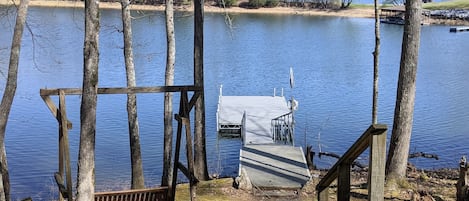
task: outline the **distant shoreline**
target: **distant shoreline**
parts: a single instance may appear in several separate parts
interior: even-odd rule
[[[328,9],[315,9],[292,7],[280,7],[268,8],[250,9],[237,7],[223,8],[206,5],[203,10],[207,13],[246,13],[269,14],[301,15],[320,16],[352,17],[361,18],[374,18],[374,9],[370,8],[352,8],[340,10]],[[43,0],[30,0],[30,6],[35,7],[50,7],[83,8],[85,3],[81,1],[65,1]],[[165,11],[165,5],[131,5],[131,9],[135,10],[158,11]],[[120,3],[112,2],[99,2],[100,9],[121,9]],[[182,11],[193,12],[193,6],[175,6],[175,11]],[[13,0],[0,0],[0,5],[13,5]],[[17,5],[20,0],[14,0]]]
[[[368,8],[350,8],[337,10],[335,9],[318,9],[310,8],[288,7],[282,7],[282,6],[271,8],[265,8],[251,9],[238,7],[222,8],[215,6],[205,5],[204,12],[209,13],[236,13],[267,14],[290,15],[319,16],[347,17],[354,18],[374,18],[374,10],[372,7]],[[76,8],[84,8],[84,1],[72,1],[50,0],[30,0],[30,6],[35,7],[53,7]],[[446,19],[435,19],[431,18],[428,22],[430,24],[461,25],[469,25],[469,21],[454,20]],[[156,11],[165,11],[165,5],[131,5],[131,10]],[[114,2],[99,2],[100,9],[121,9],[120,3]],[[175,11],[180,11],[193,12],[193,6],[189,5],[187,6],[175,6]],[[13,5],[14,1],[17,5],[20,0],[0,0],[0,6],[4,6]]]

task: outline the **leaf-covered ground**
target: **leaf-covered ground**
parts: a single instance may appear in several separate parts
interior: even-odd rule
[[[284,201],[307,200],[317,200],[317,196],[315,187],[319,180],[327,172],[323,171],[312,171],[313,179],[299,191],[264,191],[257,189],[250,191],[241,190],[233,187],[233,178],[225,178],[202,182],[197,185],[197,201],[237,200],[254,201],[273,200]],[[445,201],[449,201],[456,200],[456,186],[458,174],[458,170],[454,169],[444,169],[429,171],[415,170],[409,170],[408,177],[408,182],[401,183],[399,189],[390,190],[388,188],[385,193],[385,200],[420,200],[424,201],[428,200]],[[354,171],[352,174],[352,182],[351,199],[356,201],[367,200],[367,191],[366,187],[367,173],[363,171]],[[189,200],[189,195],[188,184],[180,184],[177,188],[176,200]],[[330,200],[337,200],[335,194],[336,190],[334,182],[329,191]]]

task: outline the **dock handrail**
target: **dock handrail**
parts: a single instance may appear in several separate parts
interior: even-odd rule
[[[222,100],[221,98],[223,95],[222,90],[223,92],[222,88],[223,90],[223,85],[220,85],[219,92],[217,107],[216,118],[217,132],[221,131],[220,130],[219,117],[220,108],[221,100]]]
[[[243,144],[245,142],[246,130],[246,124],[247,112],[245,111],[244,110],[243,115],[241,122],[241,136]]]
[[[272,137],[274,141],[278,143],[278,142],[286,144],[292,144],[293,146],[294,140],[294,121],[293,112],[289,112],[285,114],[284,114],[272,119],[271,122],[271,127]]]
[[[356,158],[370,146],[368,178],[368,200],[379,201],[384,201],[384,189],[385,167],[386,145],[386,141],[387,125],[381,124],[372,124],[361,136],[347,151],[335,164],[321,180],[316,187],[318,194],[318,201],[328,201],[328,186],[337,178],[337,200],[350,200],[350,175],[351,165]]]

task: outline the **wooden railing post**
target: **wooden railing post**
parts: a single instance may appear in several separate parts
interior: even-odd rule
[[[181,93],[179,109],[179,113],[175,115],[175,119],[178,121],[176,142],[175,159],[174,157],[173,171],[172,182],[168,185],[169,191],[167,195],[169,200],[171,201],[175,200],[175,196],[177,176],[178,170],[181,170],[189,180],[190,190],[190,199],[191,201],[196,199],[196,186],[198,179],[194,176],[193,147],[193,141],[191,135],[190,120],[190,116],[189,114],[192,107],[191,101],[188,100],[187,90],[182,90]],[[181,163],[179,162],[183,127],[185,128],[186,140],[186,156],[188,164],[187,168]],[[194,94],[193,97],[198,95]]]
[[[59,144],[58,166],[58,170],[57,174],[61,176],[58,182],[56,178],[56,182],[58,183],[59,191],[59,201],[64,201],[64,196],[62,195],[62,191],[66,190],[63,188],[60,187],[64,187],[59,185],[64,185],[63,181],[64,175],[64,134],[62,133],[67,132],[62,128],[64,128],[62,124],[63,114],[61,114],[61,110],[57,109],[56,111],[56,115],[59,126]],[[61,100],[62,96],[60,96],[59,104],[62,103]],[[59,105],[59,108],[65,107],[63,105]]]
[[[70,158],[69,147],[68,132],[69,124],[67,118],[66,111],[65,98],[65,94],[63,90],[59,90],[59,106],[57,114],[57,118],[59,125],[59,173],[60,177],[58,182],[60,194],[59,196],[59,200],[63,200],[65,198],[72,201],[72,184],[71,175]],[[66,182],[67,183],[63,182],[64,174],[65,170]],[[61,189],[64,185],[67,189]],[[65,190],[67,192],[61,192]]]
[[[337,181],[338,185],[337,190],[337,200],[349,200],[350,198],[350,173],[351,167],[350,162],[344,162],[338,166],[338,176]]]
[[[62,128],[63,142],[62,140],[63,146],[63,151],[65,163],[65,167],[67,195],[68,200],[72,200],[72,179],[71,174],[70,153],[69,143],[68,132],[68,122],[66,112],[65,99],[65,95],[64,91],[60,90],[59,93],[59,108],[61,115],[61,120],[60,118]]]
[[[386,153],[386,138],[387,130],[378,130],[378,132],[372,132],[370,138],[370,156],[369,160],[368,183],[368,201],[384,201],[384,189]]]
[[[457,201],[463,201],[467,199],[469,197],[468,192],[468,184],[467,179],[468,181],[467,173],[469,166],[468,164],[465,156],[463,156],[460,161],[459,168],[459,178],[457,184],[457,192],[456,190],[457,197]]]
[[[328,201],[329,197],[329,188],[327,187],[322,190],[323,191],[318,192],[318,200],[321,201]]]

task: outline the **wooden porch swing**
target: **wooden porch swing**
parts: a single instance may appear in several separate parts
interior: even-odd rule
[[[180,93],[179,112],[174,116],[178,123],[177,130],[176,149],[173,164],[173,175],[172,182],[166,187],[162,187],[143,189],[105,192],[99,192],[95,193],[95,201],[151,201],[174,200],[175,194],[177,173],[179,168],[189,180],[191,195],[195,192],[195,187],[197,180],[194,175],[193,163],[192,142],[190,123],[190,112],[203,91],[203,87],[192,86],[168,86],[146,87],[116,88],[98,88],[98,94],[124,94],[147,93],[158,93],[171,92]],[[59,200],[73,200],[69,145],[68,130],[72,128],[72,124],[68,119],[66,114],[65,99],[65,95],[82,95],[82,90],[78,88],[61,88],[57,89],[40,89],[40,95],[51,112],[53,116],[57,119],[59,126],[59,157],[58,171],[54,176],[59,189]],[[187,169],[179,160],[182,134],[184,125],[185,126],[187,159],[188,163]],[[50,96],[55,96],[59,96],[59,107],[57,108]],[[193,92],[189,101],[188,97],[188,92]]]

